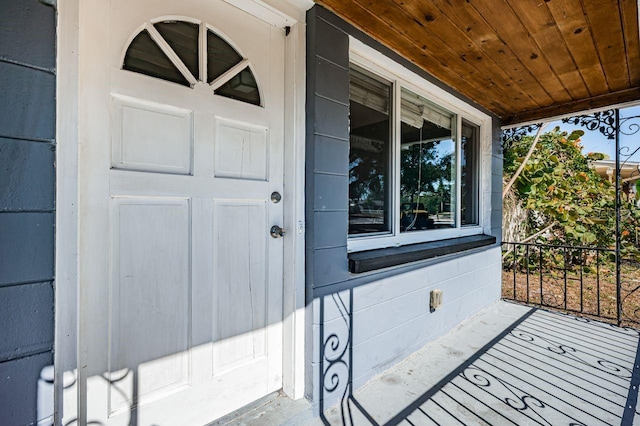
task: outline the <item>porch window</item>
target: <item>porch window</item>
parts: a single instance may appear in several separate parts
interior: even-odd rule
[[[400,198],[401,208],[399,213],[400,219],[400,232],[414,232],[431,229],[456,228],[456,202],[455,198],[456,186],[456,115],[402,87],[401,92],[400,135]]]
[[[392,74],[374,72],[357,63],[350,66],[349,197],[349,251],[355,251],[451,238],[481,233],[480,222],[480,144],[481,124],[463,110],[442,105],[414,86]]]
[[[391,133],[392,128],[391,101],[391,84],[353,68],[350,77],[350,114],[349,203],[349,232],[354,235],[379,234],[387,234],[391,232],[390,215]]]

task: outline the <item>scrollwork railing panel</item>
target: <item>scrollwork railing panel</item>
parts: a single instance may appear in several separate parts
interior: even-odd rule
[[[339,403],[342,417],[345,418],[349,416],[348,409],[348,399],[352,394],[352,358],[353,312],[353,290],[350,290],[325,296],[320,299],[320,355],[320,406],[321,416],[325,423],[329,423],[324,414],[325,409]]]

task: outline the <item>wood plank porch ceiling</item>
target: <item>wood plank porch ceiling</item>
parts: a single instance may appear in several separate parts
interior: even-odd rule
[[[400,54],[437,78],[502,118],[503,125],[520,123],[633,101],[640,99],[640,46],[638,22],[638,0],[315,0],[375,39]]]

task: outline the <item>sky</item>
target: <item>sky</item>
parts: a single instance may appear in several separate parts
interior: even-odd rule
[[[551,129],[558,125],[563,131],[571,132],[577,129],[584,130],[585,134],[581,139],[581,143],[583,147],[583,153],[594,152],[599,152],[608,155],[611,159],[615,159],[615,141],[608,139],[597,130],[591,131],[578,125],[563,123],[560,121],[554,121],[549,124],[547,129]],[[625,123],[627,132],[632,133],[636,131],[634,135],[629,136],[621,134],[620,144],[621,148],[626,147],[628,153],[631,153],[640,147],[640,105],[620,110],[621,122],[626,117],[631,118],[623,124],[623,130],[625,130]],[[626,161],[633,161],[640,162],[640,149]],[[622,162],[627,158],[621,157]]]

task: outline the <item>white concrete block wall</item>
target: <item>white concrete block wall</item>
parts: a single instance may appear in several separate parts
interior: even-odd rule
[[[313,402],[318,401],[323,391],[325,409],[340,401],[349,377],[345,366],[335,370],[341,386],[335,391],[328,393],[320,381],[320,358],[323,354],[320,333],[324,332],[325,341],[330,334],[336,333],[339,340],[338,349],[329,355],[341,352],[348,340],[348,323],[352,325],[352,359],[350,367],[354,390],[431,341],[445,334],[460,323],[500,298],[501,288],[501,254],[499,246],[444,261],[436,264],[353,288],[353,313],[350,317],[342,306],[338,307],[335,301],[340,295],[348,310],[350,303],[348,290],[324,298],[324,322],[320,322],[320,298],[313,301],[313,339],[314,343],[313,380],[320,385],[314,387]],[[443,306],[430,313],[430,290],[439,289],[443,291]],[[347,351],[344,362],[349,364]],[[325,358],[324,369],[329,363]]]

